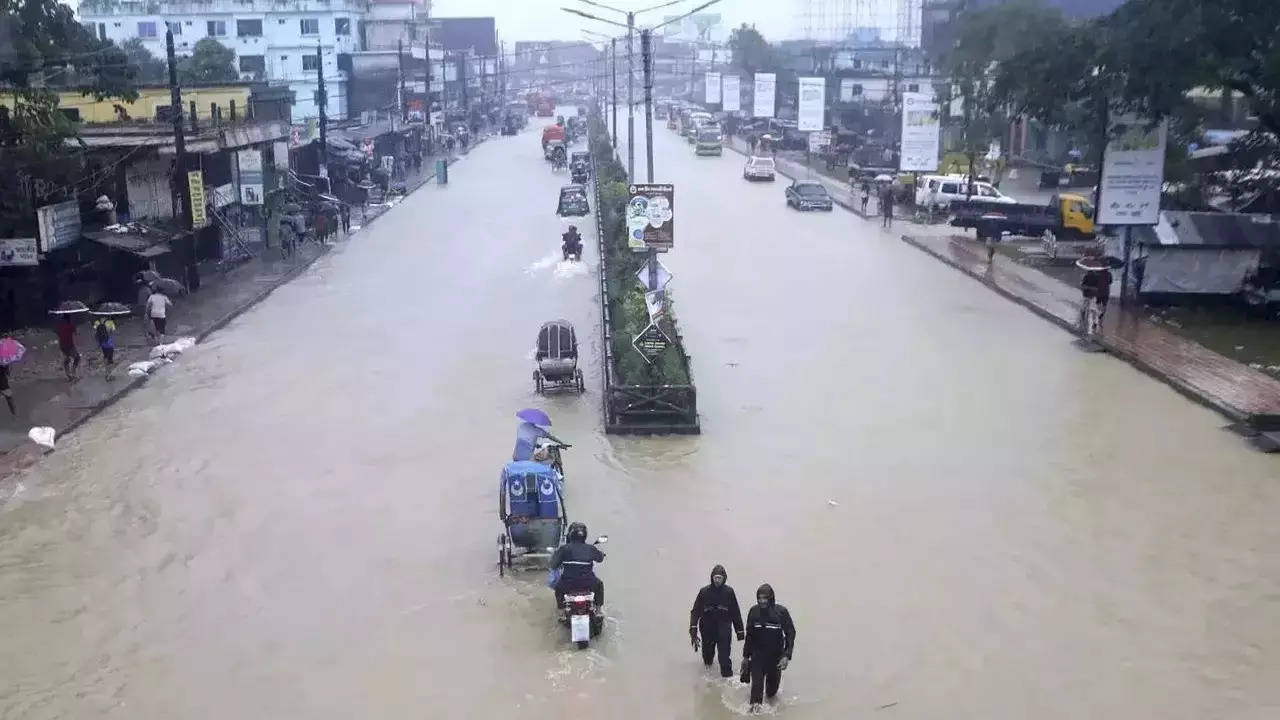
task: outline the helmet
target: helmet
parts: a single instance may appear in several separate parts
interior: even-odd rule
[[[568,527],[566,535],[567,541],[572,542],[585,542],[588,535],[588,531],[586,525],[580,522],[573,522]]]
[[[576,226],[571,224],[568,228],[569,232],[574,233],[578,232]]]

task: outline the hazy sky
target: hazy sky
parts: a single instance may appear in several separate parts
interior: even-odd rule
[[[508,43],[519,40],[583,40],[582,29],[610,34],[623,30],[601,22],[583,19],[562,11],[560,7],[572,7],[607,18],[625,22],[625,16],[588,5],[578,0],[433,0],[432,14],[437,17],[462,16],[495,16],[500,39]],[[753,23],[770,41],[799,35],[801,27],[799,17],[804,0],[722,0],[704,12],[721,14],[727,27],[736,27],[744,22]],[[636,21],[638,26],[660,22],[663,16],[681,14],[698,6],[707,0],[686,0],[669,7],[638,15]],[[626,10],[637,10],[661,4],[664,0],[598,0],[603,4]]]

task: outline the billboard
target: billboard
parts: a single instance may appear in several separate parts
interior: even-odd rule
[[[1167,121],[1163,121],[1153,127],[1144,119],[1131,115],[1121,115],[1109,121],[1108,136],[1100,178],[1097,223],[1104,225],[1153,225],[1158,224],[1167,135]]]
[[[674,187],[670,184],[631,184],[629,188],[629,197],[626,216],[628,247],[634,251],[669,250],[673,247],[674,231],[673,205],[674,195]]]
[[[722,110],[729,112],[735,112],[740,110],[740,80],[738,76],[734,75],[724,75],[721,82],[722,88]]]
[[[721,99],[721,77],[720,73],[714,72],[707,72],[705,75],[705,95],[704,102],[708,104],[718,104]]]
[[[900,152],[902,171],[935,171],[938,167],[940,147],[940,124],[938,106],[930,95],[918,93],[904,93]]]
[[[73,200],[44,206],[37,209],[37,218],[41,245],[40,252],[44,253],[73,244],[79,240],[82,226],[78,201]]]
[[[800,77],[798,81],[799,87],[799,99],[797,123],[798,131],[813,131],[820,130],[824,127],[825,113],[825,77]]]
[[[33,266],[38,265],[38,240],[34,237],[28,238],[0,238],[0,267],[19,266]]]
[[[262,154],[260,150],[246,149],[237,152],[237,156],[239,175],[239,182],[241,193],[241,203],[245,205],[263,205],[263,175]]]
[[[753,117],[774,117],[776,90],[776,74],[770,73],[756,73],[753,78],[754,86],[754,98]]]

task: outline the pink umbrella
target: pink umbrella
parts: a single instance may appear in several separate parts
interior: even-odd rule
[[[26,349],[21,343],[10,337],[0,338],[0,365],[9,365],[22,359],[25,353]]]

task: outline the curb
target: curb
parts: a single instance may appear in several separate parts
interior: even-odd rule
[[[1135,354],[1117,346],[1108,340],[1104,334],[1094,340],[1110,354],[1128,363],[1145,374],[1160,381],[1189,399],[1221,414],[1232,421],[1251,425],[1255,417],[1223,403],[1214,398],[1199,391],[1182,380],[1155,368]],[[1082,333],[1076,325],[1027,298],[1012,292],[994,283],[953,258],[948,257],[907,235],[903,235],[900,240],[970,277],[1001,296],[1018,304],[1044,319],[1058,326],[1077,338],[1082,337]]]
[[[269,297],[274,291],[295,279],[322,258],[327,256],[334,246],[325,245],[323,250],[311,258],[295,266],[254,296],[211,323],[194,336],[199,343]],[[113,392],[85,409],[62,428],[57,428],[56,436],[59,440],[71,433],[134,390],[144,385],[151,376],[132,377]],[[10,467],[9,458],[18,456],[29,445],[20,445],[10,451],[0,454],[0,478],[8,477],[21,469]],[[423,182],[405,195],[406,199],[430,183],[436,176],[434,170]],[[361,226],[361,232],[388,213],[385,211],[366,220]],[[446,159],[448,166],[453,164],[466,155]],[[470,147],[468,153],[485,141],[481,140]],[[41,455],[54,451],[41,449]]]

